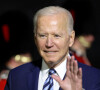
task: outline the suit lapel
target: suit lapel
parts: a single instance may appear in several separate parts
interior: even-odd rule
[[[42,63],[42,59],[34,61],[33,62],[33,66],[35,67],[32,67],[30,72],[29,72],[27,80],[28,80],[28,90],[38,90],[38,82],[39,74],[41,67]]]
[[[38,81],[40,69],[38,67],[34,69],[33,68],[32,72],[30,72],[27,79],[28,79],[28,90],[38,90]]]

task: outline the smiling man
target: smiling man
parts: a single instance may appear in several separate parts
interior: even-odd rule
[[[100,76],[100,71],[94,68],[87,66],[83,64],[78,63],[74,58],[74,56],[70,56],[69,51],[69,47],[71,47],[72,46],[74,41],[75,33],[73,29],[73,19],[69,11],[61,7],[57,6],[50,6],[39,10],[35,15],[34,18],[34,36],[36,45],[39,52],[42,58],[41,60],[31,63],[25,64],[10,71],[10,72],[7,84],[5,88],[5,90],[82,90],[83,88],[87,90],[100,90],[100,85],[99,80],[100,82],[99,74]],[[94,77],[95,79],[95,80],[93,79]],[[95,74],[94,72],[95,70]]]

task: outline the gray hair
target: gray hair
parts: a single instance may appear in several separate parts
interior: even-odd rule
[[[65,13],[68,18],[69,19],[64,19],[67,20],[68,24],[67,22],[67,27],[69,34],[72,32],[73,28],[73,23],[74,23],[71,13],[66,9],[59,6],[47,6],[49,7],[44,7],[44,8],[39,10],[35,15],[33,20],[34,26],[34,33],[36,33],[37,24],[36,26],[38,17],[48,15],[52,15],[61,13]]]

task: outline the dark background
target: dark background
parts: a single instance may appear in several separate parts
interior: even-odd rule
[[[97,68],[100,68],[100,54],[99,56],[100,48],[100,10],[100,1],[98,0],[30,0],[26,1],[22,0],[18,1],[19,0],[13,0],[7,1],[9,0],[3,0],[5,1],[0,1],[0,66],[1,66],[7,61],[9,57],[18,53],[29,52],[31,52],[33,56],[34,59],[39,59],[38,54],[35,44],[34,46],[33,31],[33,22],[32,20],[34,15],[37,10],[43,7],[53,5],[61,6],[68,9],[69,10],[74,10],[75,14],[75,24],[74,28],[76,32],[76,35],[84,33],[90,33],[94,34],[95,38],[95,40],[91,48],[89,49],[87,54],[93,66]],[[2,30],[2,26],[5,24],[9,25],[9,39],[7,42],[4,38],[4,36]]]

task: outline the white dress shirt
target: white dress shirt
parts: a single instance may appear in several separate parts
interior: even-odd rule
[[[49,69],[45,62],[44,61],[43,59],[42,61],[42,67],[39,74],[38,88],[38,90],[42,90],[43,88],[44,83],[48,76],[48,73]],[[57,72],[56,75],[61,76],[59,77],[63,80],[64,77],[67,70],[66,71],[66,67],[67,59],[63,61],[60,65],[53,69],[57,70],[55,71]],[[57,81],[53,79],[54,85],[54,90],[59,90],[59,86],[60,87]]]

